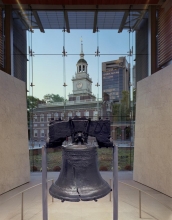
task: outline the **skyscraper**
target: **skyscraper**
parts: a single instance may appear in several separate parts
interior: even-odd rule
[[[104,93],[107,93],[109,96],[110,101],[118,100],[120,101],[122,97],[122,91],[129,91],[129,65],[126,59],[126,57],[119,57],[119,59],[105,62],[102,63],[102,97],[104,97]]]

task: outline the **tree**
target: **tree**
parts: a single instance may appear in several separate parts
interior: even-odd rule
[[[40,99],[33,96],[27,96],[27,109],[30,110],[36,108],[38,105],[39,104],[43,102],[43,100],[41,101]]]
[[[127,91],[122,91],[122,98],[120,102],[121,103],[117,103],[113,104],[113,108],[112,112],[114,119],[114,121],[126,121],[130,120],[130,107],[129,92]]]
[[[44,101],[47,103],[59,102],[63,102],[64,100],[64,98],[59,96],[58,94],[48,94],[44,95]]]

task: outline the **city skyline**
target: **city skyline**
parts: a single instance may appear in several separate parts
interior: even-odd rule
[[[100,30],[97,37],[97,33],[93,34],[91,30],[72,30],[71,33],[65,33],[65,49],[68,55],[65,57],[66,81],[67,86],[66,89],[66,98],[68,98],[68,94],[73,92],[72,89],[72,83],[71,78],[75,75],[76,69],[76,64],[79,59],[81,48],[81,35],[83,42],[83,50],[85,55],[85,59],[88,64],[88,72],[93,82],[92,86],[93,90],[93,94],[97,97],[97,89],[96,85],[98,81],[98,71],[99,73],[99,98],[101,98],[102,92],[102,70],[101,66],[103,62],[109,61],[117,59],[121,56],[125,56],[129,63],[129,56],[127,56],[127,53],[132,46],[134,47],[135,37],[135,33],[130,33],[130,44],[129,41],[129,34],[126,30],[119,34],[118,35],[117,30]],[[44,35],[36,29],[32,35],[29,31],[27,35],[28,41],[28,46],[34,53],[34,57],[28,56],[28,77],[27,88],[29,91],[27,95],[32,95],[42,100],[45,94],[58,94],[64,98],[64,91],[63,86],[64,82],[63,78],[63,59],[62,54],[64,38],[64,33],[60,30],[46,30]],[[100,57],[94,56],[97,49],[97,40],[99,44]],[[32,82],[34,86],[33,89],[33,94],[30,86],[29,86]],[[130,57],[131,67],[134,57]],[[33,58],[33,67],[32,65],[31,58]],[[33,81],[32,78],[32,68],[33,70]],[[99,60],[99,66],[98,63],[98,58]]]

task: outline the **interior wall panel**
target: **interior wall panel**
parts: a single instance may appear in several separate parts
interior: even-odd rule
[[[6,73],[0,70],[0,194],[4,193],[30,181],[30,176],[29,153],[28,142],[27,116],[26,97],[26,92],[25,83]]]
[[[172,131],[171,127],[172,123],[172,96],[170,95],[172,92],[172,64],[168,66],[148,77],[142,80],[137,83],[136,111],[135,135],[134,158],[134,169],[133,176],[134,180],[142,184],[146,185],[171,197],[172,197],[172,149],[171,145],[172,141]]]

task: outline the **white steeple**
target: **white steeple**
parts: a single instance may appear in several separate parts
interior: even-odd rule
[[[81,49],[80,58],[83,59],[84,58],[83,47],[83,41],[81,36]]]
[[[77,74],[83,73],[87,74],[87,66],[88,66],[87,62],[84,58],[83,45],[83,41],[81,36],[81,47],[80,58],[77,63],[76,65],[77,67]]]

